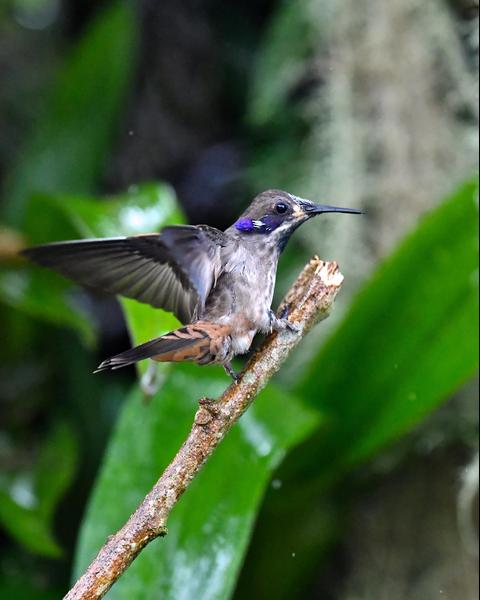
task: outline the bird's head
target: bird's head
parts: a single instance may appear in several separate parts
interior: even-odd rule
[[[302,224],[311,218],[321,214],[335,212],[340,213],[361,214],[361,210],[316,204],[308,200],[297,197],[287,192],[279,190],[268,190],[258,195],[248,208],[234,224],[235,229],[246,236],[257,235],[269,236],[274,244],[278,245],[281,251],[292,233]]]

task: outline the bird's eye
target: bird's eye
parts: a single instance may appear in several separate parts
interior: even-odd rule
[[[288,206],[286,203],[282,202],[278,202],[275,206],[275,211],[279,214],[285,214],[288,210]]]

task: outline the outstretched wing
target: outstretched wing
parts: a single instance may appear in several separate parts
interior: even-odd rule
[[[35,262],[55,270],[79,283],[114,294],[119,294],[173,312],[182,323],[187,323],[201,316],[207,297],[221,270],[220,247],[224,233],[207,227],[176,226],[164,228],[160,234],[149,234],[129,237],[86,240],[54,243],[25,249],[22,253]]]

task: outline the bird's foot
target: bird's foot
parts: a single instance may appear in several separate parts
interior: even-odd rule
[[[233,368],[231,362],[228,362],[223,365],[226,372],[233,380],[235,383],[239,383],[240,377],[240,376]]]
[[[285,328],[294,333],[299,333],[301,329],[300,325],[292,322],[287,319],[284,320],[285,326]]]
[[[277,317],[272,310],[270,315],[271,323],[271,327],[272,331],[280,332],[287,330],[297,333],[301,330],[299,325],[288,320],[288,306],[283,309],[280,317]]]

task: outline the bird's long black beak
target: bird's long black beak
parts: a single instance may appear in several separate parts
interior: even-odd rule
[[[336,213],[359,214],[363,214],[363,211],[356,209],[333,206],[330,205],[316,204],[309,200],[304,199],[297,197],[293,197],[299,206],[304,215],[308,217],[312,217],[320,214],[327,213]]]
[[[312,204],[312,207],[306,207],[305,213],[312,215],[316,215],[326,213],[336,213],[359,214],[364,214],[361,210],[349,208],[339,207],[327,205],[323,205],[319,204],[318,205]]]

